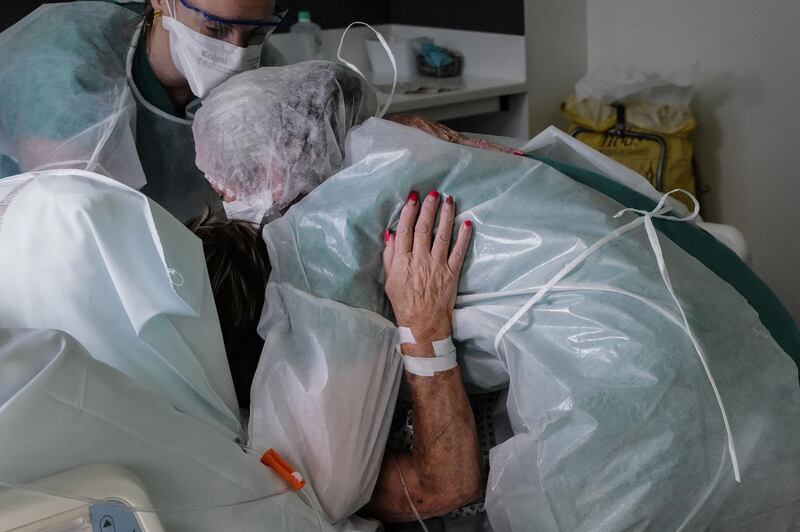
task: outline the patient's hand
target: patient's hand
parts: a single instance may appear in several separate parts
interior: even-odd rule
[[[515,150],[489,141],[478,139],[470,138],[441,124],[416,115],[398,114],[387,117],[388,120],[424,131],[442,140],[454,143],[472,147],[507,153],[514,153]]]
[[[433,376],[420,376],[406,372],[405,378],[411,392],[414,430],[413,451],[405,453],[386,453],[373,494],[366,511],[386,522],[412,521],[418,515],[423,518],[445,514],[480,497],[483,484],[483,464],[472,412],[464,389],[458,366],[448,370],[436,372]],[[388,234],[384,255],[387,294],[392,304],[399,325],[410,327],[418,344],[401,344],[402,354],[417,357],[435,356],[431,342],[448,338],[451,330],[451,315],[461,270],[472,232],[471,222],[461,223],[453,250],[449,250],[455,215],[455,202],[447,197],[442,207],[438,229],[434,237],[434,224],[441,201],[437,193],[430,193],[421,204],[416,193],[412,192],[402,210],[396,236]]]
[[[447,197],[443,202],[438,229],[434,237],[434,225],[441,202],[438,192],[432,191],[421,202],[416,192],[410,194],[401,213],[396,235],[388,234],[383,256],[386,279],[385,291],[393,307],[398,325],[410,328],[421,348],[428,347],[432,341],[448,338],[451,331],[451,315],[456,295],[461,270],[471,236],[471,221],[466,221],[459,227],[456,242],[451,252],[450,245],[455,216],[455,204],[452,197]]]

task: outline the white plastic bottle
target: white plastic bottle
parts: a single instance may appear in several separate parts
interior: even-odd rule
[[[297,56],[298,62],[302,61],[322,59],[322,55],[321,50],[322,46],[320,26],[311,21],[311,15],[309,11],[300,11],[298,14],[298,22],[291,26],[290,33],[297,36],[298,50],[292,54]]]

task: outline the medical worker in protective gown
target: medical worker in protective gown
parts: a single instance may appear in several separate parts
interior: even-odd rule
[[[0,177],[48,168],[73,168],[101,173],[147,194],[181,220],[200,213],[205,202],[216,198],[194,165],[195,151],[191,133],[192,111],[211,89],[236,73],[258,67],[283,63],[279,53],[266,41],[281,21],[283,12],[276,9],[274,0],[148,0],[147,4],[137,2],[83,1],[43,6],[0,35]]]

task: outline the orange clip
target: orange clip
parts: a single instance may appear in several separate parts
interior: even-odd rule
[[[273,449],[268,449],[262,456],[260,460],[263,464],[272,469],[282,478],[286,481],[289,486],[295,491],[302,489],[305,484],[301,474],[293,470],[291,466],[282,459],[278,452]]]

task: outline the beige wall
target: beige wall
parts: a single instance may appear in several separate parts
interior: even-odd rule
[[[744,232],[751,246],[753,267],[781,298],[796,318],[800,321],[800,230],[798,202],[800,198],[800,59],[800,2],[775,0],[606,0],[588,2],[587,63],[590,70],[600,64],[627,65],[664,72],[678,69],[694,62],[700,62],[701,74],[694,106],[700,126],[695,136],[700,175],[711,190],[702,197],[707,219],[737,226]]]
[[[700,126],[694,137],[701,178],[711,189],[703,198],[706,219],[734,225],[744,232],[750,244],[754,269],[772,287],[800,322],[800,210],[797,206],[800,193],[800,2],[773,0],[587,0],[528,0],[526,16],[527,47],[531,98],[531,125],[534,133],[550,123],[562,124],[554,105],[568,93],[577,79],[600,64],[635,67],[665,73],[699,62],[701,74],[694,106]],[[585,25],[585,40],[566,38],[580,32],[581,24]]]
[[[560,112],[560,105],[573,90],[576,81],[585,75],[587,67],[587,4],[586,0],[525,0],[525,16],[527,76],[529,88],[530,131],[534,135],[552,124],[565,129],[567,125]]]

